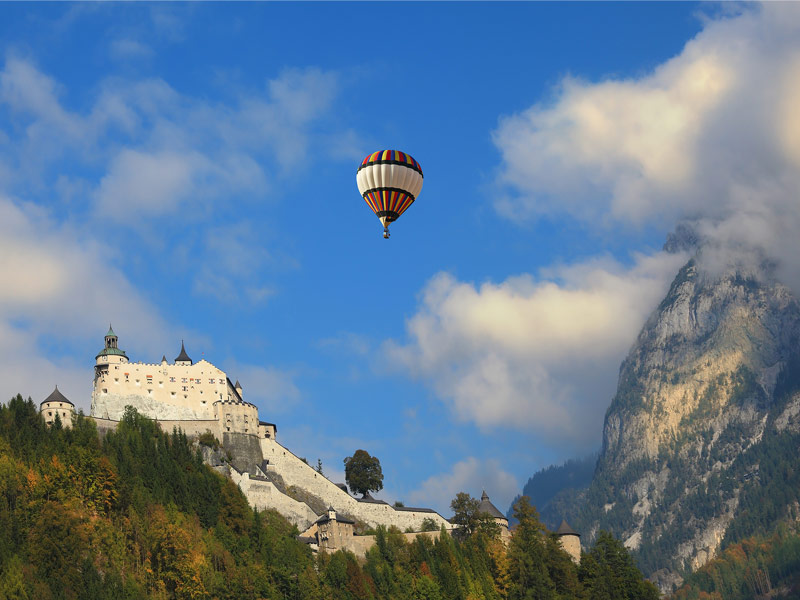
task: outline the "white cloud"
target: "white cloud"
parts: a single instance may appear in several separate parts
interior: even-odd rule
[[[503,470],[500,462],[493,459],[481,461],[473,457],[468,458],[455,464],[450,472],[437,474],[423,481],[419,487],[408,495],[407,505],[435,508],[443,516],[453,515],[449,504],[459,492],[465,492],[480,500],[483,490],[487,492],[491,502],[503,513],[517,494],[520,487],[514,476]]]
[[[565,77],[550,104],[537,104],[522,113],[503,118],[493,138],[504,157],[498,180],[504,191],[495,206],[513,219],[543,214],[567,214],[592,226],[654,223],[668,230],[678,219],[707,219],[716,224],[749,212],[773,217],[788,209],[794,224],[798,223],[796,193],[800,183],[800,123],[796,108],[800,103],[800,6],[787,3],[747,5],[743,14],[712,20],[679,54],[643,77],[589,82]]]
[[[713,20],[674,57],[642,77],[594,82],[565,77],[550,104],[539,104],[501,121],[493,137],[504,158],[497,179],[502,192],[496,203],[497,210],[513,219],[566,215],[595,228],[654,225],[668,231],[679,222],[689,222],[705,242],[701,265],[711,274],[732,264],[749,267],[766,258],[777,263],[779,276],[800,292],[800,142],[800,5],[770,3],[745,7],[744,13]],[[407,321],[408,343],[387,343],[391,358],[427,382],[459,417],[485,427],[520,427],[558,447],[593,449],[599,437],[603,413],[613,393],[617,368],[646,317],[662,297],[684,256],[659,254],[637,258],[629,269],[608,260],[590,260],[585,263],[477,286],[440,273],[425,287],[417,314]]]
[[[8,161],[16,166],[22,184],[64,155],[93,168],[106,169],[93,194],[102,217],[110,216],[125,223],[137,218],[156,218],[177,208],[188,198],[210,201],[229,201],[232,195],[263,196],[269,189],[268,180],[299,170],[311,144],[330,146],[340,138],[352,139],[347,131],[338,136],[325,129],[322,119],[330,110],[338,94],[337,74],[316,69],[288,69],[266,83],[263,90],[240,93],[234,102],[223,104],[180,94],[162,79],[130,80],[111,78],[98,82],[93,104],[84,112],[69,111],[61,99],[68,93],[56,80],[38,70],[30,61],[9,57],[0,73],[0,103],[15,112],[17,130],[9,135],[14,147]]]
[[[0,282],[0,399],[19,392],[32,395],[40,400],[58,383],[65,394],[76,393],[72,401],[88,410],[88,395],[91,389],[91,377],[87,374],[94,355],[87,356],[82,364],[48,358],[44,347],[67,340],[75,341],[96,337],[99,350],[107,323],[113,322],[118,329],[126,331],[127,346],[136,350],[154,352],[164,347],[171,330],[148,300],[139,293],[112,262],[117,257],[113,248],[85,238],[82,232],[70,226],[55,224],[44,211],[29,205],[20,206],[7,197],[0,197]]]
[[[600,433],[599,424],[614,388],[618,366],[652,308],[660,300],[685,256],[660,253],[653,256],[639,256],[629,269],[608,258],[547,270],[538,280],[526,275],[477,286],[458,281],[444,272],[435,276],[423,290],[417,313],[406,322],[409,343],[387,342],[384,347],[390,364],[401,364],[415,376],[429,382],[460,419],[473,422],[485,430],[498,427],[517,428],[530,432],[559,448],[595,449]]]

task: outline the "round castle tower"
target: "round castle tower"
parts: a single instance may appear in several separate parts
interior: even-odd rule
[[[61,393],[56,385],[54,391],[44,400],[40,404],[40,413],[45,418],[45,423],[49,426],[53,425],[58,417],[63,427],[68,428],[72,426],[72,422],[75,411],[74,404]]]
[[[580,538],[580,534],[575,531],[563,518],[561,524],[555,532],[563,549],[568,553],[576,564],[580,564],[581,551]]]

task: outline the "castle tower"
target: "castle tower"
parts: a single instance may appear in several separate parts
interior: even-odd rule
[[[182,339],[181,352],[175,360],[175,365],[191,366],[193,363],[192,359],[189,357],[185,350],[184,343]]]
[[[235,389],[241,400],[243,397],[243,392],[242,387],[239,381],[237,380],[234,386]]]
[[[63,427],[68,428],[72,427],[72,422],[75,411],[74,404],[65,397],[58,389],[56,384],[54,391],[44,400],[40,404],[40,413],[45,418],[45,423],[49,426],[53,425],[57,417],[61,422]]]
[[[494,522],[500,527],[501,539],[506,540],[510,537],[508,526],[509,526],[508,519],[490,502],[488,494],[484,490],[481,497],[481,501],[476,512],[486,514],[493,518]]]
[[[576,564],[580,564],[581,551],[580,538],[580,534],[570,527],[563,518],[561,524],[555,532],[563,549],[568,553]]]
[[[128,363],[128,358],[125,352],[118,347],[118,338],[110,325],[107,333],[105,336],[105,346],[96,356],[96,366],[106,365],[114,363]]]

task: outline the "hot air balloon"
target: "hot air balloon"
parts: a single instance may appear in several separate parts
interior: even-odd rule
[[[364,199],[384,226],[384,238],[389,239],[388,226],[400,217],[403,213],[416,199],[422,187],[424,175],[418,162],[408,154],[394,150],[383,150],[368,155],[362,162],[357,171],[357,185]]]

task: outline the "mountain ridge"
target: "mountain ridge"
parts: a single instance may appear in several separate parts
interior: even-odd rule
[[[733,266],[714,272],[704,268],[702,247],[678,272],[662,302],[650,315],[620,368],[618,387],[605,416],[602,447],[592,482],[584,489],[565,490],[553,497],[542,512],[544,521],[565,516],[589,543],[601,529],[610,531],[634,551],[644,572],[666,593],[682,582],[684,575],[702,566],[726,544],[752,530],[763,530],[794,514],[792,506],[800,493],[785,491],[786,485],[774,469],[790,469],[796,461],[790,449],[800,430],[800,303],[788,288],[772,278],[769,264],[756,268]],[[678,251],[697,243],[697,239],[683,234],[672,243]],[[773,491],[772,497],[762,497],[757,490],[764,485]]]

